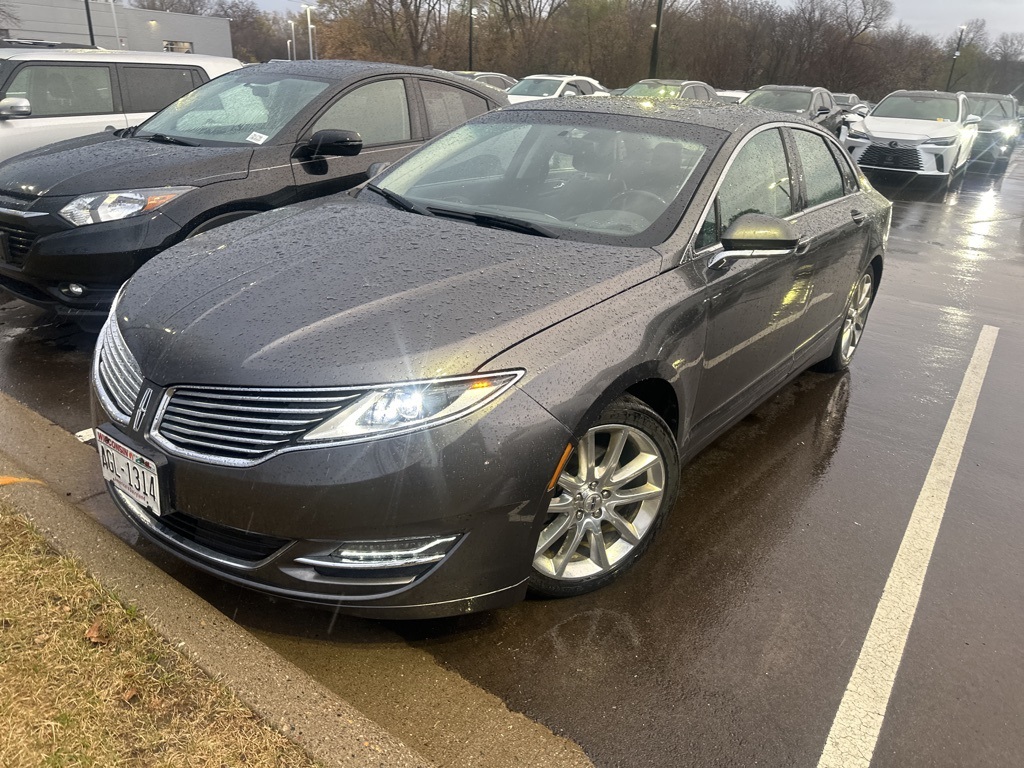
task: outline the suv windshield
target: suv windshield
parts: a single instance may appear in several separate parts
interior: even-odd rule
[[[968,100],[970,107],[970,112],[979,116],[984,120],[994,120],[1011,119],[1016,117],[1012,100],[993,97],[980,97],[970,96]]]
[[[798,91],[765,90],[756,90],[740,102],[745,105],[765,108],[783,112],[800,113],[808,110],[811,102],[811,92]]]
[[[940,121],[957,121],[959,114],[959,105],[956,97],[950,97],[926,95],[891,95],[884,98],[870,114],[874,117],[880,117]]]
[[[419,150],[375,180],[378,187],[401,196],[424,212],[493,226],[495,219],[514,220],[563,238],[595,242],[642,234],[660,219],[684,188],[703,157],[713,150],[716,132],[690,125],[657,126],[658,121],[626,119],[618,123],[634,130],[617,130],[603,117],[572,114],[572,125],[567,125],[564,117],[528,118],[516,114],[463,125]],[[601,122],[601,127],[579,123],[588,117]]]
[[[678,98],[681,91],[681,85],[639,82],[627,88],[623,93],[622,96],[631,96],[651,98]]]
[[[553,96],[563,82],[561,79],[543,78],[527,78],[518,83],[508,91],[508,95],[538,96],[542,97]]]
[[[273,143],[283,128],[329,86],[328,82],[315,79],[266,74],[249,73],[242,69],[222,76],[185,95],[143,123],[134,135],[143,138],[159,134],[196,141],[246,145]]]

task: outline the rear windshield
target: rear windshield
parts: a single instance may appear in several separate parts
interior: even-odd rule
[[[806,112],[809,108],[812,96],[810,92],[796,91],[758,90],[752,93],[741,102],[745,105],[754,106],[783,112],[796,113]]]
[[[896,95],[890,95],[885,98],[876,106],[871,115],[877,117],[881,117],[938,121],[958,121],[959,107],[957,99],[951,97]]]

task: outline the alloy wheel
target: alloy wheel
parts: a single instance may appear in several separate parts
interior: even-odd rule
[[[841,345],[841,354],[844,362],[848,362],[855,352],[863,332],[871,304],[873,289],[873,276],[869,269],[862,275],[855,288],[848,307],[842,330]]]

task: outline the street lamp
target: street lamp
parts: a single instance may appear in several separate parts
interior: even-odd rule
[[[307,30],[309,38],[309,56],[310,60],[314,60],[313,35],[313,26],[311,22],[311,16],[310,16],[313,6],[302,4],[301,7],[306,11],[307,23]]]
[[[474,71],[473,60],[473,51],[474,19],[477,17],[478,9],[474,7],[471,0],[470,0],[469,15],[469,46],[468,67],[469,71]]]
[[[294,61],[293,42],[291,39],[286,39],[287,48],[288,54],[288,58],[290,61]]]
[[[960,55],[962,42],[967,26],[962,24],[959,29],[960,29],[959,37],[956,45],[956,49],[953,55],[952,63],[949,75],[947,80],[946,91],[950,89],[957,59]]]
[[[297,52],[295,36],[296,36],[295,29],[295,24],[294,20],[289,19],[288,22],[290,26],[291,34],[291,38],[289,41],[289,59],[294,61],[297,56]]]
[[[311,59],[315,60],[317,58],[316,51],[316,44],[315,39],[316,25],[310,25],[309,30],[310,38],[313,45],[312,46],[313,53]]]
[[[659,40],[662,23],[664,4],[664,0],[658,0],[656,12],[656,22],[651,25],[654,30],[649,71],[649,78],[653,79],[657,77]]]

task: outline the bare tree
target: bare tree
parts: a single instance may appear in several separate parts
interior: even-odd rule
[[[18,17],[13,12],[5,1],[6,0],[0,0],[0,22],[7,24],[13,24],[19,21]]]

